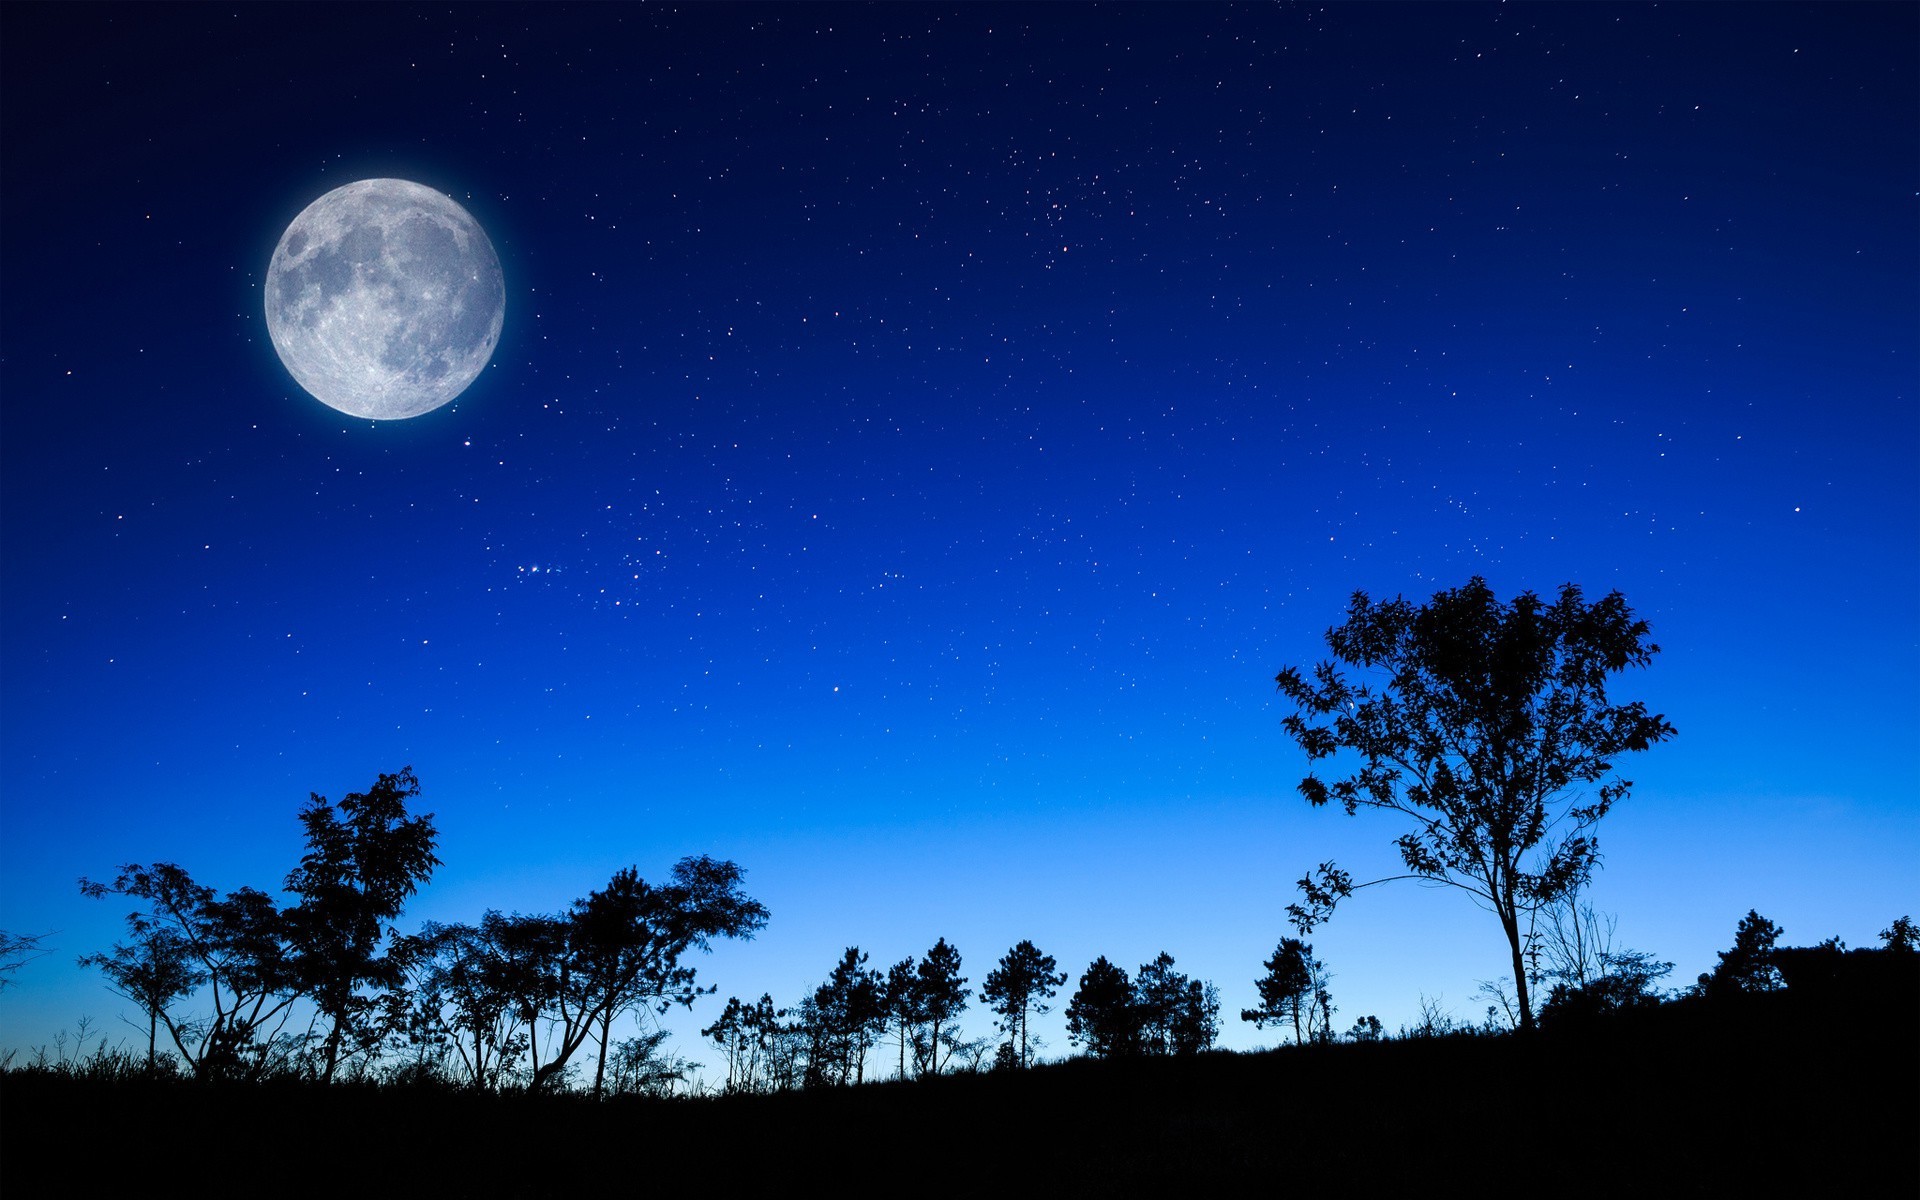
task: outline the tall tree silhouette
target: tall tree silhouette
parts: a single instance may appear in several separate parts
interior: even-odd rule
[[[1291,1022],[1296,1044],[1302,1044],[1311,1036],[1316,1008],[1316,976],[1320,965],[1312,956],[1312,947],[1297,938],[1283,938],[1273,955],[1264,963],[1267,972],[1254,982],[1262,1003],[1259,1008],[1242,1010],[1241,1018],[1259,1028]]]
[[[914,1039],[916,1062],[921,1074],[939,1074],[957,1046],[956,1022],[966,1006],[972,990],[963,986],[969,981],[960,975],[961,959],[959,952],[941,937],[917,967],[914,988],[914,1006],[920,1028]]]
[[[1099,1058],[1128,1057],[1140,1050],[1140,1022],[1134,1006],[1133,984],[1126,971],[1101,956],[1095,960],[1083,974],[1066,1010],[1067,1024],[1070,1040],[1085,1047],[1089,1055]]]
[[[1000,1018],[999,1027],[1011,1039],[1017,1038],[1016,1062],[1023,1067],[1031,1064],[1029,1045],[1029,1014],[1050,1012],[1048,1001],[1068,978],[1065,973],[1054,974],[1057,963],[1052,956],[1042,955],[1030,940],[1023,940],[1010,949],[984,981],[980,997]]]
[[[864,1060],[886,1015],[883,976],[864,968],[869,956],[849,946],[827,981],[802,1006],[810,1042],[808,1082],[844,1084],[864,1082]]]
[[[481,925],[490,952],[497,954],[495,978],[509,1001],[507,1010],[517,1028],[513,1041],[524,1048],[527,1058],[524,1077],[529,1087],[543,1086],[564,1067],[579,1043],[559,1054],[553,1046],[553,1029],[561,1023],[552,1016],[553,1009],[561,1004],[562,990],[567,985],[568,924],[565,918],[549,914],[503,914],[491,909],[483,915]],[[568,1034],[592,1029],[583,1017],[568,1027]],[[559,1056],[559,1065],[549,1068],[549,1061]],[[543,1025],[550,1035],[542,1038]]]
[[[1673,736],[1674,728],[1639,702],[1611,704],[1606,693],[1607,677],[1630,666],[1646,666],[1658,649],[1617,591],[1589,605],[1572,583],[1551,604],[1528,592],[1503,605],[1481,577],[1417,607],[1403,598],[1373,603],[1363,591],[1353,595],[1345,623],[1326,632],[1327,644],[1339,662],[1385,675],[1380,683],[1353,682],[1334,661],[1322,661],[1308,677],[1289,666],[1276,675],[1277,688],[1298,706],[1282,726],[1314,762],[1348,750],[1359,756],[1356,770],[1329,783],[1310,773],[1298,788],[1314,807],[1337,800],[1350,815],[1364,806],[1403,814],[1415,825],[1396,842],[1407,876],[1460,888],[1495,913],[1510,951],[1523,1030],[1534,1026],[1522,946],[1535,913],[1587,879],[1599,856],[1592,830],[1632,784],[1612,775],[1616,758]],[[1300,882],[1304,902],[1289,909],[1305,931],[1355,887],[1347,872],[1327,863]]]
[[[882,1002],[888,1024],[897,1040],[899,1052],[898,1078],[906,1079],[907,1050],[915,1031],[921,1023],[917,967],[914,957],[909,956],[888,968],[883,987]]]
[[[979,996],[1000,1018],[1000,1030],[1010,1039],[1019,1039],[1014,1058],[1023,1068],[1033,1065],[1033,1056],[1027,1047],[1027,1019],[1030,1014],[1046,1014],[1050,1008],[1046,1003],[1068,979],[1067,972],[1053,973],[1057,965],[1052,954],[1044,954],[1030,941],[1023,941],[1004,954],[979,991]]]
[[[294,975],[328,1025],[322,1047],[321,1080],[332,1081],[344,1047],[363,1053],[376,1049],[386,1030],[378,997],[363,989],[391,989],[404,979],[403,961],[383,951],[402,906],[440,863],[433,853],[437,837],[430,814],[408,817],[407,801],[419,795],[419,784],[409,766],[396,774],[380,774],[368,792],[347,794],[336,807],[316,793],[301,813],[308,849],[299,866],[287,876],[285,887],[298,901],[285,913]]]

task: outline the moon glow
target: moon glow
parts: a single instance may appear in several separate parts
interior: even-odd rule
[[[402,179],[369,179],[335,188],[310,204],[291,222],[272,254],[265,287],[267,326],[276,352],[295,380],[318,400],[346,414],[378,420],[406,419],[434,410],[459,395],[488,363],[502,329],[505,289],[498,259],[485,233],[469,213],[444,194]]]

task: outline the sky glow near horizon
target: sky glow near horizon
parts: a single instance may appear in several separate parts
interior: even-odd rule
[[[122,1004],[72,961],[119,938],[125,903],[83,901],[75,879],[170,860],[217,888],[276,887],[300,856],[298,807],[412,765],[445,863],[401,923],[562,909],[630,863],[655,880],[686,854],[735,859],[771,924],[697,964],[719,995],[663,1019],[688,1057],[718,1062],[696,1036],[730,994],[794,1003],[855,943],[881,968],[947,938],[975,988],[1026,938],[1077,977],[1100,954],[1131,970],[1162,950],[1221,990],[1224,1046],[1276,1042],[1236,1018],[1285,925],[1294,879],[1327,858],[1366,878],[1395,872],[1393,820],[1308,808],[1273,674],[1319,661],[1353,590],[1421,599],[1482,574],[1498,593],[1622,590],[1663,651],[1610,686],[1671,719],[1678,737],[1621,764],[1635,790],[1602,824],[1593,901],[1688,983],[1755,907],[1799,945],[1837,934],[1856,946],[1920,903],[1920,463],[1916,35],[1913,6],[727,7],[661,12],[620,7],[284,9],[9,7],[0,24],[0,929],[55,935],[0,999],[0,1048],[41,1045],[85,1014],[120,1036]],[[298,390],[267,342],[260,287],[280,231],[315,196],[364,177],[408,178],[448,192],[487,229],[508,280],[506,325],[490,368],[452,405],[407,423],[349,421]],[[1424,994],[1477,1020],[1476,981],[1507,974],[1498,926],[1462,894],[1397,884],[1359,894],[1312,941],[1332,971],[1337,1020],[1411,1021]],[[1055,1056],[1068,1050],[1059,1010],[1033,1024]]]

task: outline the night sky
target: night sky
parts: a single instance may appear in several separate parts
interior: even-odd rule
[[[729,993],[795,1002],[855,943],[880,967],[948,938],[974,985],[1023,937],[1077,975],[1102,953],[1130,970],[1162,950],[1221,989],[1225,1046],[1274,1042],[1239,1020],[1304,870],[1331,857],[1363,878],[1396,872],[1393,819],[1309,808],[1273,674],[1319,660],[1353,590],[1421,599],[1482,574],[1498,593],[1621,590],[1663,651],[1612,689],[1668,716],[1679,736],[1622,764],[1635,792],[1603,824],[1593,902],[1690,983],[1755,907],[1802,945],[1836,934],[1856,946],[1920,902],[1920,288],[1920,9],[1913,5],[445,8],[41,5],[0,12],[0,927],[55,936],[0,1000],[0,1046],[35,1046],[84,1015],[126,1037],[129,1007],[73,959],[111,946],[130,902],[82,900],[76,878],[173,860],[216,888],[277,887],[302,851],[297,809],[412,764],[445,862],[401,924],[560,909],[630,863],[652,880],[690,853],[735,859],[772,923],[696,964],[720,994],[665,1020],[689,1056]],[[490,367],[455,403],[408,422],[348,419],[295,385],[267,340],[261,284],[280,232],[322,192],[365,177],[408,178],[453,195],[488,231],[508,283],[504,331]],[[1498,924],[1461,893],[1402,884],[1360,893],[1315,938],[1344,1027],[1373,1012],[1392,1030],[1431,996],[1478,1020],[1475,982],[1507,973]],[[1068,1051],[1058,1011],[1034,1028]]]

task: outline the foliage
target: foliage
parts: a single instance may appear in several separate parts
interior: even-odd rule
[[[1417,607],[1403,598],[1374,603],[1361,591],[1353,595],[1345,622],[1325,634],[1335,660],[1385,675],[1379,684],[1352,681],[1333,661],[1322,661],[1308,678],[1291,666],[1276,675],[1277,688],[1297,706],[1282,726],[1313,763],[1345,750],[1359,755],[1357,770],[1329,782],[1309,773],[1298,789],[1315,807],[1337,800],[1350,815],[1365,807],[1400,813],[1415,824],[1395,842],[1409,877],[1461,888],[1496,913],[1511,951],[1523,1028],[1533,1024],[1522,949],[1524,927],[1538,910],[1586,880],[1599,858],[1593,829],[1632,784],[1611,775],[1617,758],[1673,736],[1674,728],[1639,702],[1610,704],[1606,677],[1630,666],[1646,666],[1658,650],[1617,591],[1589,605],[1572,583],[1551,604],[1528,592],[1502,605],[1481,577]],[[1348,875],[1324,863],[1318,880],[1302,879],[1304,903],[1291,909],[1304,934],[1354,888]]]
[[[1163,951],[1151,962],[1141,966],[1135,976],[1133,1003],[1142,1048],[1148,1055],[1189,1055],[1211,1048],[1218,1035],[1218,989],[1173,970],[1174,958]]]
[[[1131,1056],[1140,1050],[1139,1024],[1133,1011],[1133,985],[1127,973],[1101,956],[1095,960],[1083,974],[1066,1010],[1067,1024],[1070,1040],[1085,1047],[1088,1054],[1097,1058],[1117,1058]]]
[[[1254,982],[1262,1003],[1259,1008],[1242,1010],[1241,1019],[1263,1028],[1270,1024],[1292,1023],[1296,1045],[1315,1038],[1325,1041],[1332,1039],[1331,1018],[1332,1007],[1324,964],[1312,957],[1312,946],[1296,938],[1283,938],[1273,955],[1265,962],[1266,973]]]
[[[769,1090],[777,1086],[776,1051],[783,1032],[782,1022],[787,1015],[785,1010],[776,1009],[769,993],[750,1006],[731,996],[719,1018],[700,1033],[721,1050],[727,1066],[727,1075],[723,1090],[729,1093]]]
[[[1912,953],[1920,949],[1920,930],[1909,916],[1903,915],[1894,920],[1890,927],[1879,932],[1878,936],[1884,940],[1886,949],[1904,953]]]
[[[766,909],[739,891],[740,867],[704,857],[681,859],[667,884],[650,885],[627,867],[562,915],[486,913],[479,926],[431,925],[405,947],[416,989],[407,1033],[416,1043],[452,1048],[468,1082],[480,1089],[496,1088],[514,1078],[524,1059],[526,1086],[537,1091],[557,1089],[585,1045],[597,1046],[592,1092],[604,1095],[607,1069],[614,1060],[613,1025],[622,1015],[650,1006],[663,1013],[676,1004],[688,1007],[709,989],[698,988],[694,969],[680,962],[690,949],[707,950],[717,937],[749,937],[766,923]]]
[[[1103,1058],[1193,1054],[1210,1048],[1217,1038],[1219,1002],[1217,988],[1173,970],[1175,959],[1165,952],[1140,967],[1133,979],[1103,956],[1088,966],[1066,1011],[1070,1039],[1085,1046],[1091,1056]]]
[[[1601,973],[1583,984],[1556,982],[1551,988],[1541,1014],[1543,1020],[1599,1016],[1634,1009],[1655,1007],[1666,998],[1657,984],[1672,971],[1674,964],[1657,960],[1647,952],[1624,950],[1607,956]]]
[[[174,863],[124,865],[111,885],[80,880],[81,893],[93,898],[119,894],[146,902],[147,908],[127,915],[132,944],[116,944],[113,954],[88,956],[81,964],[101,966],[117,990],[136,1002],[161,1001],[148,1010],[150,1019],[165,1027],[179,1054],[197,1077],[258,1079],[290,1050],[280,1034],[299,991],[299,976],[290,957],[285,919],[266,894],[250,887],[238,889],[221,898]],[[201,1019],[181,1017],[171,1005],[203,985],[210,989],[213,1016]]]
[[[407,818],[404,804],[420,790],[410,768],[378,778],[368,793],[349,794],[337,808],[316,794],[301,815],[308,851],[284,883],[296,902],[283,911],[266,892],[243,887],[221,898],[176,864],[127,864],[111,884],[79,881],[84,896],[124,895],[146,902],[146,909],[127,915],[130,940],[80,959],[81,965],[99,967],[116,993],[138,1005],[147,1018],[148,1063],[157,1062],[157,1030],[162,1027],[196,1076],[257,1078],[272,1063],[311,1041],[282,1034],[296,1000],[308,999],[326,1024],[317,1073],[328,1082],[345,1055],[372,1055],[405,1013],[395,989],[403,982],[403,957],[381,951],[393,934],[388,924],[436,864],[431,816]],[[189,1017],[174,1009],[205,987],[213,1010],[211,1017]]]
[[[849,946],[827,981],[797,1009],[798,1021],[809,1042],[805,1080],[809,1085],[858,1083],[864,1081],[864,1062],[886,1019],[884,979],[878,972],[864,969],[869,956]]]
[[[530,1051],[531,1031],[528,1012],[537,1020],[543,987],[537,966],[523,950],[532,942],[516,924],[523,919],[488,911],[479,925],[429,923],[409,944],[406,960],[413,971],[414,993],[407,1036],[417,1046],[452,1052],[468,1084],[481,1091],[500,1087],[507,1070]]]
[[[209,979],[209,973],[196,964],[188,943],[176,929],[151,925],[147,920],[128,918],[133,930],[132,942],[115,944],[111,954],[97,953],[80,957],[78,965],[98,967],[107,978],[110,991],[137,1005],[147,1018],[147,1064],[149,1071],[158,1068],[157,1030],[162,1016],[174,1001],[190,996]]]
[[[284,914],[296,987],[310,997],[329,1026],[323,1042],[322,1081],[331,1082],[342,1052],[365,1054],[376,1050],[392,1026],[397,1006],[382,1006],[378,994],[403,982],[404,956],[381,952],[404,903],[439,865],[432,814],[408,818],[405,803],[419,794],[419,783],[409,767],[397,774],[380,774],[368,792],[347,794],[336,808],[316,793],[300,815],[309,847],[299,866],[286,877],[285,888],[298,902]]]
[[[997,1027],[1011,1039],[1017,1038],[1017,1050],[1012,1051],[1012,1064],[1024,1067],[1031,1064],[1029,1040],[1029,1013],[1043,1014],[1051,1010],[1048,1002],[1068,977],[1065,973],[1054,973],[1058,963],[1051,955],[1042,955],[1030,940],[1023,940],[1008,951],[984,982],[981,997],[1000,1018]]]
[[[528,1000],[538,1000],[538,1018],[549,1023],[554,1035],[548,1059],[534,1066],[528,1085],[536,1091],[551,1085],[589,1038],[597,1038],[601,1051],[594,1091],[600,1094],[611,1022],[637,1006],[654,1005],[662,1012],[677,1004],[689,1007],[704,990],[695,986],[695,969],[680,964],[689,949],[708,950],[715,937],[749,938],[767,923],[767,909],[738,890],[743,873],[737,865],[701,856],[678,861],[668,884],[648,885],[631,866],[617,873],[606,887],[575,903],[567,917],[555,919],[543,959],[549,970]]]
[[[961,959],[958,951],[941,938],[918,965],[912,986],[912,1007],[917,1024],[911,1037],[917,1072],[922,1075],[940,1073],[954,1053],[963,1046],[955,1023],[966,1007],[972,989],[964,987],[968,980],[960,975]]]
[[[1698,977],[1695,990],[1704,997],[1719,998],[1739,994],[1779,990],[1785,985],[1772,959],[1775,946],[1783,930],[1772,921],[1751,910],[1737,925],[1733,946],[1718,955],[1718,962],[1713,970]]]
[[[1383,1026],[1377,1016],[1366,1015],[1357,1019],[1345,1036],[1348,1041],[1356,1043],[1370,1043],[1380,1041],[1383,1036]]]

